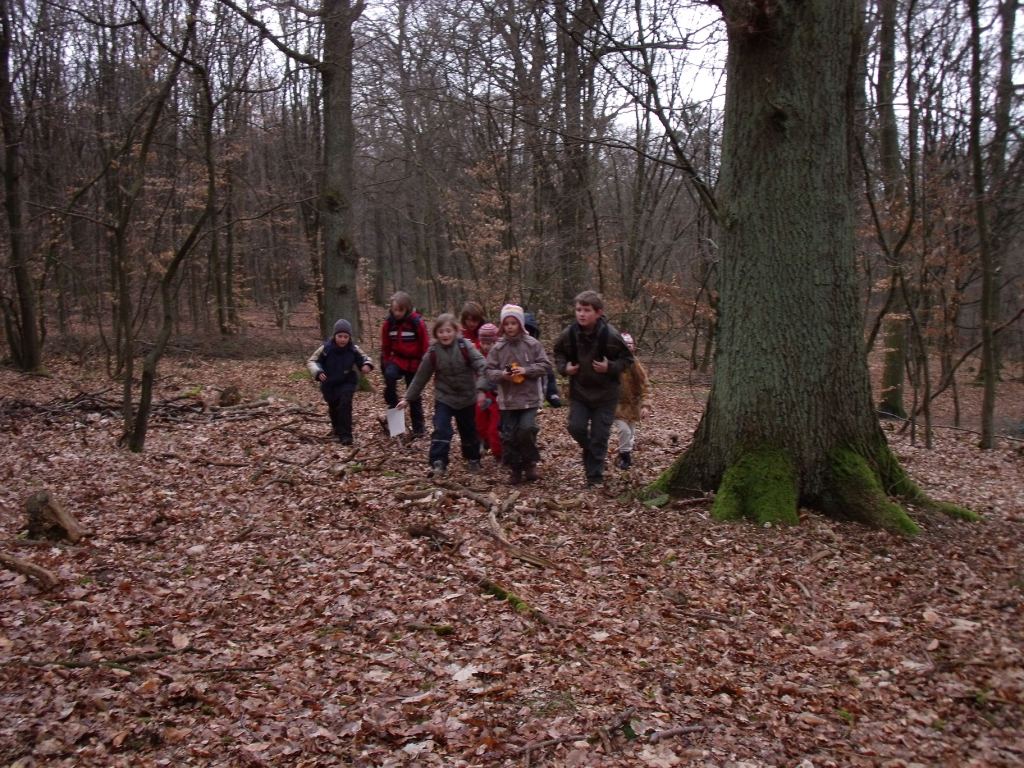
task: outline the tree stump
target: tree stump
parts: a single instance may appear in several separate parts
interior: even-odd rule
[[[234,385],[229,385],[221,390],[218,399],[218,406],[223,407],[229,407],[238,405],[242,402],[241,393],[239,387]]]
[[[52,539],[65,539],[73,543],[77,542],[85,535],[86,531],[73,515],[66,511],[56,498],[47,489],[32,494],[24,503],[28,522],[28,537],[35,539],[45,538]]]

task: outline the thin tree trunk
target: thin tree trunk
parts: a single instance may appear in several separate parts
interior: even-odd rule
[[[5,299],[3,309],[6,333],[14,362],[22,370],[31,371],[40,369],[42,358],[42,345],[39,333],[38,309],[28,261],[29,251],[23,219],[24,210],[21,149],[22,143],[22,129],[17,120],[14,104],[14,91],[10,73],[10,50],[13,37],[12,10],[8,0],[0,0],[0,119],[4,141],[4,204],[9,230],[9,262],[14,281],[16,303]]]
[[[970,150],[975,209],[982,273],[981,319],[982,333],[982,375],[983,395],[981,417],[981,434],[980,447],[990,449],[994,447],[994,415],[998,372],[996,363],[994,330],[998,316],[998,296],[996,266],[992,251],[988,222],[984,166],[982,152],[981,126],[982,118],[981,93],[982,84],[981,37],[978,0],[969,0],[969,10],[971,25],[971,64],[970,87],[971,116],[970,121]]]

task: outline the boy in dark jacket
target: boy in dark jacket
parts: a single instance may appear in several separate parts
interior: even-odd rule
[[[412,299],[408,293],[399,290],[390,298],[390,312],[381,329],[381,369],[385,382],[384,398],[389,408],[395,408],[399,401],[397,390],[398,381],[404,379],[407,389],[411,382],[429,345],[429,340],[425,324],[420,314],[414,311]],[[417,400],[410,403],[413,436],[422,436],[425,432],[425,422],[422,402]]]
[[[354,394],[358,385],[358,370],[368,374],[373,368],[372,363],[352,341],[352,327],[348,320],[340,319],[334,324],[332,337],[323,343],[308,359],[307,367],[314,380],[320,383],[321,393],[328,406],[333,432],[343,445],[351,445],[353,441],[352,407]]]
[[[603,318],[603,299],[598,292],[587,290],[575,297],[575,322],[566,327],[556,341],[554,349],[558,373],[569,377],[569,405],[568,431],[583,450],[583,460],[588,486],[602,483],[609,438],[620,393],[620,376],[634,361],[632,354],[618,332]]]

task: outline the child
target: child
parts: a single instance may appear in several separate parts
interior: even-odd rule
[[[429,345],[425,324],[420,314],[414,311],[412,300],[408,293],[399,290],[389,299],[390,311],[381,328],[381,369],[385,382],[384,399],[390,409],[398,405],[397,383],[404,378],[407,390]],[[411,403],[412,434],[415,438],[425,434],[425,421],[421,402],[416,400]]]
[[[474,301],[468,301],[463,305],[460,317],[460,322],[463,338],[472,343],[479,349],[478,337],[479,329],[486,322],[483,309],[481,305]]]
[[[488,380],[484,400],[476,406],[476,428],[483,445],[490,450],[495,459],[500,463],[502,456],[502,450],[500,432],[500,410],[497,404],[497,385]],[[485,358],[498,339],[499,329],[493,323],[485,323],[478,329],[478,347]]]
[[[630,334],[622,332],[621,337],[630,352],[634,354],[634,363],[622,373],[620,380],[620,395],[615,414],[614,426],[618,434],[618,456],[615,464],[618,469],[629,469],[632,463],[631,455],[635,439],[637,422],[646,414],[645,398],[649,391],[649,380],[646,370],[635,356],[635,342]]]
[[[546,401],[551,408],[558,408],[562,405],[559,393],[557,379],[554,375],[545,378],[543,389]],[[525,322],[525,328],[528,334],[537,339],[540,340],[540,328],[535,316],[529,312],[525,312],[524,316]]]
[[[352,341],[352,327],[348,320],[340,319],[334,324],[332,337],[323,343],[308,359],[307,366],[314,380],[319,382],[323,398],[327,402],[333,431],[343,446],[352,445],[352,411],[353,397],[358,384],[358,370],[368,374],[373,368],[372,363]]]
[[[434,340],[423,357],[416,374],[397,407],[403,410],[409,402],[414,405],[419,401],[422,390],[431,377],[435,377],[434,413],[429,458],[432,473],[436,478],[446,473],[448,465],[451,441],[453,434],[451,421],[454,417],[459,432],[462,456],[467,460],[467,468],[472,472],[480,471],[480,445],[475,426],[475,408],[478,398],[477,390],[484,387],[483,373],[485,366],[484,358],[474,346],[462,338],[454,315],[446,313],[438,316],[433,329]],[[484,400],[482,390],[478,400]]]
[[[559,373],[570,377],[568,431],[583,450],[583,459],[587,485],[594,486],[603,482],[603,472],[610,432],[619,398],[620,375],[633,364],[633,356],[619,334],[603,317],[603,299],[599,293],[589,290],[578,294],[574,301],[576,321],[565,328],[555,343],[556,364]]]
[[[553,374],[551,364],[540,342],[526,333],[523,309],[519,305],[507,304],[501,309],[500,324],[502,336],[488,354],[486,372],[488,380],[498,384],[498,402],[500,409],[500,430],[504,463],[510,467],[509,483],[515,485],[525,480],[532,482],[539,479],[536,466],[539,456],[536,441],[538,430],[536,419],[537,411],[542,402],[542,381],[544,376]]]

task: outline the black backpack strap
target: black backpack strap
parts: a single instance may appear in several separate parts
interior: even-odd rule
[[[596,349],[596,359],[607,359],[607,353],[608,341],[610,334],[609,324],[604,321],[598,333]]]

